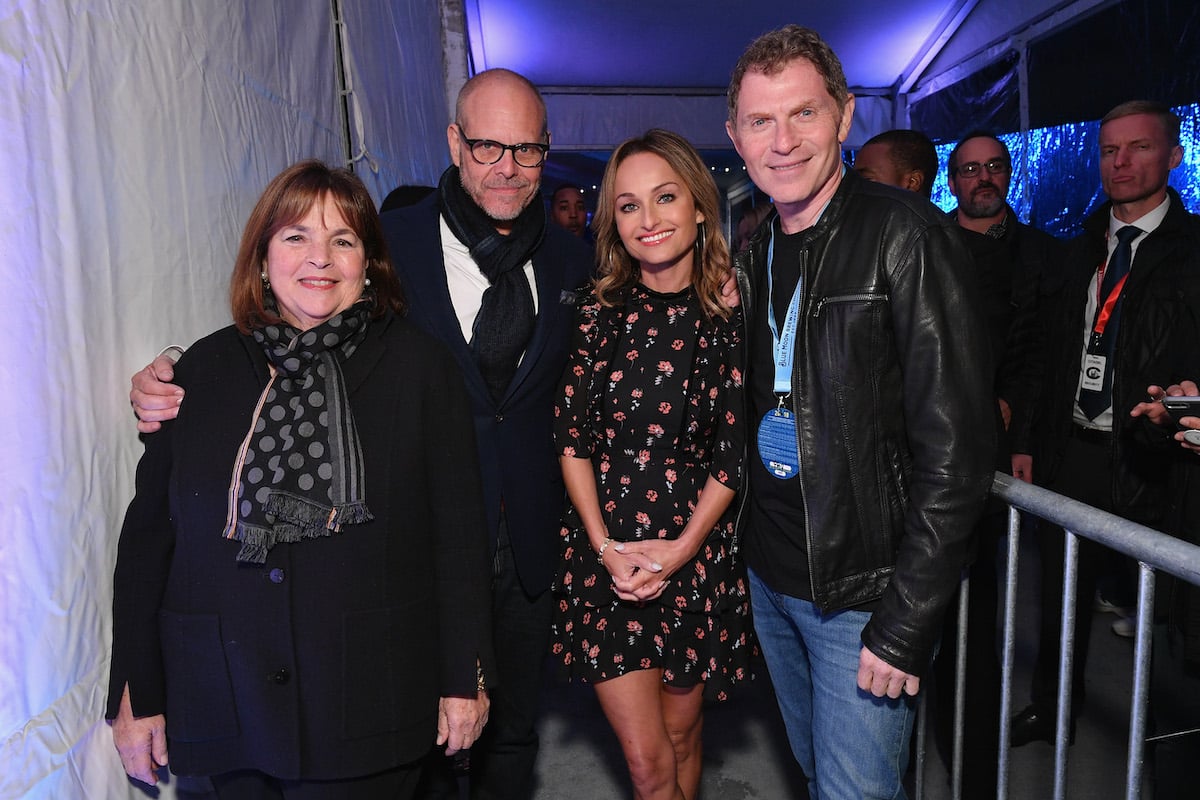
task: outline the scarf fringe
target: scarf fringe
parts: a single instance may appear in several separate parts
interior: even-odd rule
[[[364,502],[360,501],[331,507],[318,504],[306,498],[284,493],[272,493],[263,511],[273,518],[270,528],[239,521],[229,538],[243,543],[235,559],[240,563],[265,564],[268,551],[276,545],[329,536],[340,531],[342,524],[357,524],[372,521],[374,517]]]

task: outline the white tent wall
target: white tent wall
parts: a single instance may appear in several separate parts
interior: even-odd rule
[[[186,343],[229,322],[225,289],[242,225],[261,189],[283,166],[306,156],[341,163],[346,153],[337,78],[334,30],[330,0],[0,0],[0,250],[6,254],[5,285],[0,298],[0,598],[0,798],[144,798],[125,778],[102,719],[108,668],[112,568],[118,531],[140,450],[126,398],[129,375],[168,342]],[[347,21],[349,79],[362,114],[351,138],[375,158],[379,173],[363,169],[377,194],[397,183],[434,180],[445,160],[445,141],[426,136],[425,127],[444,130],[446,110],[438,7],[430,2],[355,2]]]
[[[434,185],[450,160],[444,131],[451,120],[451,101],[467,75],[461,0],[442,0],[438,3],[419,0],[342,0],[350,120],[350,156],[355,170],[379,202],[400,184]]]

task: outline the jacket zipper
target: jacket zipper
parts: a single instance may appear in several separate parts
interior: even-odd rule
[[[808,564],[810,592],[814,604],[820,609],[816,589],[816,578],[813,555],[813,543],[807,497],[807,492],[804,480],[805,470],[800,438],[800,415],[798,409],[800,378],[800,358],[796,358],[793,367],[791,404],[795,422],[795,430],[797,461],[797,476],[801,493],[802,514],[806,544],[806,557]],[[800,284],[802,293],[800,300],[801,312],[798,318],[798,325],[803,324],[807,317],[803,311],[805,304],[805,294],[809,291],[807,270],[808,252],[807,248],[800,252]],[[796,345],[802,340],[807,343],[807,337],[802,335],[798,329],[795,341]]]
[[[819,316],[823,308],[828,304],[836,302],[863,301],[884,300],[887,296],[881,293],[858,293],[852,294],[827,297],[822,298],[817,304],[814,310],[814,316]]]

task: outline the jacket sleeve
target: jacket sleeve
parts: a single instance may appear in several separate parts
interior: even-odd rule
[[[1031,234],[1022,229],[1011,298],[1012,316],[1003,352],[995,355],[998,360],[997,396],[1006,400],[1011,407],[1012,416],[1008,430],[1009,451],[1013,453],[1031,454],[1034,410],[1040,398],[1040,390],[1045,369],[1044,331],[1041,322],[1040,310],[1042,276],[1046,270],[1061,269],[1061,249],[1057,240],[1047,237],[1044,243],[1036,244]]]
[[[994,374],[981,303],[969,278],[970,256],[957,236],[944,225],[931,225],[918,234],[907,248],[895,254],[895,265],[889,272],[893,333],[902,375],[902,408],[911,461],[903,533],[896,545],[895,571],[862,636],[864,644],[884,661],[911,674],[921,675],[928,666],[941,629],[943,614],[956,589],[969,554],[972,531],[991,485],[995,451]]]
[[[477,663],[489,688],[498,684],[492,636],[489,554],[478,453],[469,398],[462,377],[450,355],[437,348],[426,380],[419,382],[423,393],[421,430],[430,495],[427,502],[433,513],[436,569],[435,596],[439,641],[440,694],[444,696],[475,697]]]
[[[134,497],[127,509],[119,539],[113,583],[113,635],[106,719],[113,719],[118,713],[124,686],[129,685],[132,710],[136,717],[165,713],[165,683],[161,652],[158,616],[174,550],[175,535],[169,508],[169,484],[172,468],[172,440],[175,421],[168,421],[155,433],[141,435],[146,448],[137,466]],[[183,386],[186,382],[188,357],[186,353],[176,368],[176,380]]]

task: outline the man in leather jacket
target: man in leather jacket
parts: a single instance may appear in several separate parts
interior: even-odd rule
[[[791,25],[758,38],[739,59],[730,84],[728,132],[756,185],[772,197],[776,207],[738,259],[739,285],[748,328],[750,417],[759,421],[739,523],[751,579],[755,621],[794,753],[810,781],[810,793],[823,798],[904,797],[902,784],[915,695],[938,640],[943,614],[969,556],[971,532],[991,483],[995,441],[992,364],[978,299],[966,277],[971,261],[950,221],[924,199],[846,172],[840,154],[855,108],[837,57],[814,31]]]

